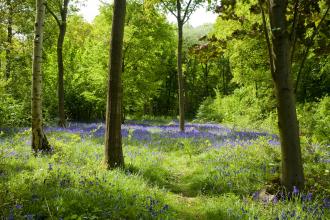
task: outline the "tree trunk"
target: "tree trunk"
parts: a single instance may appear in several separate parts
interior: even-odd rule
[[[183,81],[182,66],[182,53],[183,33],[183,22],[181,19],[181,5],[180,0],[177,0],[177,13],[178,32],[178,36],[177,61],[178,84],[179,104],[179,117],[180,131],[184,132],[185,130],[185,106],[184,89],[183,85],[184,85]]]
[[[58,71],[58,108],[59,120],[58,125],[62,127],[65,127],[66,122],[65,121],[64,102],[64,73],[63,54],[63,46],[66,30],[66,22],[62,21],[58,38],[57,47],[57,51]]]
[[[13,23],[13,8],[11,0],[8,0],[6,1],[8,9],[8,15],[7,13],[8,18],[7,25],[7,37],[6,56],[6,67],[5,76],[8,80],[11,74],[11,53],[12,45],[13,31],[12,27]]]
[[[65,0],[63,3],[63,7],[61,7],[60,11],[61,17],[61,21],[57,20],[58,22],[59,29],[59,33],[57,45],[57,51],[58,71],[58,112],[59,120],[58,125],[62,127],[66,126],[65,114],[64,109],[64,73],[63,52],[63,46],[66,32],[67,22],[68,5],[70,0]]]
[[[293,89],[291,74],[290,45],[287,27],[286,15],[287,1],[285,0],[270,0],[270,16],[272,35],[272,48],[274,71],[273,77],[275,84],[276,94],[278,105],[278,123],[280,135],[282,158],[282,175],[281,179],[282,183],[288,190],[292,190],[294,185],[300,189],[304,188],[304,179],[300,145],[299,132]]]
[[[121,79],[122,66],[123,46],[123,42],[125,19],[126,4],[126,0],[114,0],[114,6],[111,41],[110,50],[110,57],[109,74],[108,89],[107,106],[106,121],[105,144],[105,163],[108,168],[123,167],[124,165],[124,160],[122,148],[121,129],[121,110],[122,112],[121,103],[122,98]]]
[[[32,148],[35,153],[39,151],[50,151],[50,146],[44,133],[42,125],[42,73],[41,69],[42,63],[42,57],[43,35],[45,9],[44,0],[36,0],[36,11],[35,34],[34,40],[33,61],[33,70],[32,76],[33,74],[32,85]]]

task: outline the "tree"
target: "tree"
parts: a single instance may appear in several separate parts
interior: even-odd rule
[[[305,44],[304,41],[309,41],[309,28],[315,26],[314,30],[318,29],[319,24],[323,19],[318,20],[316,15],[320,14],[319,3],[322,1],[292,1],[282,0],[256,1],[252,0],[243,2],[229,1],[223,1],[221,6],[216,9],[222,12],[221,17],[225,20],[235,21],[232,23],[234,28],[232,34],[234,38],[242,38],[246,43],[249,38],[255,45],[253,48],[253,53],[245,53],[252,57],[257,48],[263,50],[259,52],[268,52],[269,58],[269,64],[272,80],[275,86],[275,91],[277,104],[278,122],[280,134],[282,154],[282,183],[286,188],[290,190],[295,186],[301,189],[304,185],[304,179],[299,136],[299,132],[293,88],[292,77],[293,79],[292,69],[295,67],[294,62],[294,54],[298,43]],[[252,69],[260,69],[262,74],[264,65],[256,59],[251,60],[237,56],[244,67],[251,65]],[[264,33],[264,38],[268,51],[262,47],[257,47],[260,41],[256,37],[259,33],[262,29]],[[252,74],[243,74],[247,71],[242,71],[242,81]],[[264,8],[265,2],[267,6],[269,18],[267,19]],[[252,43],[247,44],[251,49]],[[295,62],[300,64],[300,61]]]
[[[43,37],[44,19],[45,15],[45,5],[44,0],[36,0],[36,14],[35,27],[34,40],[33,57],[33,61],[32,76],[33,74],[32,83],[32,148],[35,153],[39,151],[50,151],[50,146],[46,137],[43,130],[42,123],[42,63],[42,59]]]
[[[182,57],[183,35],[183,26],[189,19],[192,13],[200,6],[203,1],[199,0],[172,0],[168,1],[164,0],[160,0],[165,9],[171,13],[175,17],[177,21],[178,33],[177,58],[177,71],[178,83],[179,105],[179,115],[180,131],[184,132],[185,128],[184,119],[185,121],[185,105],[184,84],[184,80],[182,70]]]
[[[63,52],[63,45],[65,37],[67,25],[68,5],[70,1],[71,0],[59,0],[52,3],[57,3],[60,16],[56,15],[55,13],[47,3],[46,5],[47,9],[53,17],[58,25],[59,31],[57,43],[57,52],[58,72],[58,114],[59,118],[58,125],[62,127],[65,127],[65,123],[64,100],[64,73]]]
[[[6,0],[7,8],[8,6],[7,21],[7,38],[6,57],[6,73],[5,75],[7,79],[9,79],[11,71],[11,47],[13,35],[13,5],[11,0]]]
[[[304,177],[301,154],[299,131],[293,87],[291,71],[291,60],[292,44],[293,40],[290,36],[288,28],[288,22],[286,13],[288,5],[287,0],[269,0],[269,15],[271,34],[271,41],[266,27],[265,16],[262,7],[261,1],[259,0],[262,11],[264,29],[269,51],[270,64],[272,76],[275,86],[275,90],[277,101],[278,119],[278,123],[280,135],[282,161],[282,172],[281,180],[283,185],[290,190],[295,186],[301,189],[304,187]],[[292,34],[295,31],[293,26]]]
[[[123,46],[124,29],[125,23],[126,0],[114,0],[114,8],[112,24],[112,30],[110,46],[110,56],[109,69],[108,90],[107,105],[106,120],[105,145],[105,163],[108,168],[123,167],[124,165],[124,160],[122,148],[121,127],[121,113],[122,109],[121,105],[122,101],[122,85],[121,78],[122,68]]]
[[[5,69],[5,75],[6,79],[9,79],[13,71],[14,55],[16,55],[16,51],[14,51],[15,45],[14,39],[15,35],[20,34],[25,34],[23,29],[29,29],[27,24],[29,19],[28,17],[32,14],[29,13],[31,8],[31,4],[30,0],[22,1],[24,0],[0,0],[0,15],[1,25],[5,26],[6,32],[6,40],[1,41],[0,45],[3,44],[5,51],[5,58],[6,62]]]
[[[167,58],[175,56],[176,45],[174,28],[168,23],[165,16],[159,12],[153,7],[146,7],[138,0],[127,2],[125,20],[125,31],[123,47],[122,79],[123,89],[122,111],[123,115],[128,115],[157,114],[158,106],[156,106],[157,99],[160,95],[160,89],[170,73],[167,68]],[[71,61],[65,61],[68,67],[68,71],[72,71],[67,75],[66,100],[71,99],[69,103],[74,103],[67,107],[68,112],[73,116],[77,115],[70,110],[74,107],[80,107],[80,114],[84,114],[99,109],[103,111],[106,98],[105,88],[106,82],[109,56],[105,49],[109,47],[109,37],[106,33],[111,30],[111,22],[113,15],[113,5],[105,4],[100,7],[100,14],[95,19],[91,28],[91,35],[85,40],[85,44],[80,43],[77,45],[80,51],[84,51],[82,57],[78,57],[79,61],[78,69],[73,71],[70,66],[72,66]],[[75,44],[76,40],[69,34],[75,29],[72,25],[68,27],[67,39],[71,44],[66,44],[65,48],[70,47]],[[71,96],[72,92],[78,94],[84,91],[80,97],[76,97]],[[175,98],[173,103],[163,107],[166,108],[176,106]],[[95,119],[100,119],[106,115],[102,112],[98,114],[102,116]],[[176,71],[175,65],[171,63],[170,67]],[[93,72],[93,74],[81,74],[84,72]],[[80,99],[82,104],[75,105]],[[72,82],[71,78],[80,79]],[[176,83],[176,73],[173,77]],[[177,91],[176,86],[173,95]],[[65,53],[70,53],[67,49]],[[85,120],[90,118],[85,117]],[[68,25],[70,25],[70,19]]]
[[[208,38],[206,35],[199,39],[200,43],[198,44],[193,45],[190,49],[190,53],[192,53],[192,55],[196,57],[200,64],[202,70],[203,76],[204,90],[202,96],[206,98],[206,97],[210,96],[212,88],[210,86],[210,81],[209,77],[212,67],[213,69],[214,64],[214,60],[219,58],[222,53],[221,50],[220,44],[214,35],[212,38]]]
[[[123,88],[124,96],[123,105],[124,114],[151,114],[155,111],[157,111],[154,107],[154,100],[159,94],[159,90],[162,83],[166,78],[168,73],[164,67],[165,58],[175,49],[175,44],[173,34],[174,29],[169,25],[165,17],[154,8],[145,7],[140,1],[130,1],[127,5],[123,58],[123,83],[126,86]]]

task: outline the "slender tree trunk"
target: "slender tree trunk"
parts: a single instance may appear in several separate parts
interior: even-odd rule
[[[111,41],[110,50],[110,57],[109,74],[108,89],[107,106],[106,121],[105,144],[105,163],[108,168],[123,167],[124,165],[124,160],[122,148],[121,127],[121,110],[122,112],[121,103],[122,98],[121,79],[122,66],[123,46],[123,42],[125,19],[126,4],[126,0],[114,0],[114,6]]]
[[[7,25],[7,37],[6,56],[6,67],[5,76],[8,80],[11,74],[11,53],[12,45],[13,31],[12,27],[13,23],[13,8],[11,0],[7,0],[6,3],[7,3],[8,11],[7,20],[8,18]]]
[[[280,134],[282,157],[282,183],[289,191],[295,186],[301,189],[304,187],[304,178],[301,154],[298,124],[291,75],[290,45],[286,17],[287,0],[270,0],[270,16],[272,35],[272,41],[274,72],[273,78],[275,83],[276,94],[278,105],[278,123]]]
[[[178,2],[178,36],[177,61],[177,65],[178,71],[177,69],[178,79],[178,84],[179,104],[179,121],[180,131],[184,132],[185,130],[185,107],[184,88],[183,78],[182,67],[182,54],[183,34],[183,23],[181,20],[181,6]]]
[[[64,73],[63,52],[63,47],[66,31],[67,23],[68,5],[70,1],[71,0],[65,0],[62,2],[58,2],[60,5],[60,17],[57,16],[46,3],[46,6],[47,10],[48,10],[55,20],[57,24],[59,29],[59,33],[57,43],[57,52],[58,72],[58,116],[59,118],[58,125],[65,128],[66,124],[64,106]]]
[[[63,47],[66,31],[67,25],[67,21],[68,5],[70,0],[64,0],[63,5],[60,10],[61,18],[61,20],[57,19],[55,14],[53,15],[57,22],[59,27],[59,33],[57,45],[57,49],[58,71],[58,112],[59,120],[58,125],[65,128],[66,124],[64,106],[64,72],[63,51]]]
[[[32,76],[33,74],[32,85],[32,148],[35,152],[42,151],[46,151],[50,150],[50,146],[44,133],[42,125],[42,68],[41,70],[42,62],[43,33],[44,23],[45,9],[44,0],[36,0],[36,10],[35,33],[34,39],[33,62],[33,70]]]
[[[58,108],[59,120],[58,125],[62,127],[65,127],[66,121],[65,122],[64,102],[64,72],[63,53],[63,45],[66,32],[66,22],[62,21],[62,23],[60,27],[59,28],[60,30],[58,38],[57,47],[57,51],[58,71]]]
[[[124,102],[123,98],[121,100],[121,107],[122,109],[121,116],[122,114],[121,119],[121,123],[124,124],[126,119],[125,116],[126,118],[125,109]],[[125,55],[127,47],[124,50],[123,48],[122,64],[122,75],[124,74],[125,70]],[[121,82],[121,89],[122,97],[123,97],[124,97],[123,82]]]

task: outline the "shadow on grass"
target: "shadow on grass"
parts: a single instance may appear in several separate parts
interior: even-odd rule
[[[250,186],[255,186],[254,180],[250,180],[246,179],[247,183],[246,181],[243,185],[242,182],[233,183],[231,179],[214,179],[215,176],[210,173],[198,171],[191,172],[188,174],[179,174],[173,173],[161,166],[153,165],[155,166],[138,167],[132,164],[128,164],[125,169],[125,172],[139,175],[143,177],[150,185],[156,186],[160,188],[164,188],[169,191],[183,197],[192,198],[200,196],[209,196],[214,197],[223,195],[229,193],[234,193],[237,195],[247,195],[251,194],[257,190]]]
[[[168,170],[163,168],[164,167],[158,166],[140,168],[132,164],[128,164],[125,169],[127,172],[139,175],[143,177],[150,185],[156,186],[160,188],[164,188],[169,191],[176,194],[180,195],[184,197],[195,197],[200,194],[200,190],[186,179],[181,179],[181,177],[172,173]]]
[[[160,197],[147,192],[143,194],[129,190],[123,186],[112,186],[113,179],[109,179],[106,183],[102,179],[97,180],[95,179],[77,183],[75,179],[69,176],[65,175],[60,177],[55,176],[53,177],[49,176],[45,179],[35,179],[30,182],[22,183],[16,185],[11,189],[10,194],[4,195],[1,205],[0,215],[2,219],[56,219],[60,218],[75,219],[213,219],[217,219],[221,216],[225,216],[222,212],[220,206],[217,210],[196,209],[189,206],[194,205],[185,198],[180,197],[167,203]]]
[[[128,164],[125,169],[125,172],[139,175],[143,177],[150,185],[156,186],[160,188],[164,188],[169,191],[184,197],[195,197],[202,194],[202,190],[203,184],[202,182],[194,181],[193,176],[179,176],[160,166],[157,166],[140,168],[132,164]]]
[[[1,193],[0,198],[0,219],[56,219],[60,218],[77,219],[180,219],[230,219],[220,205],[216,207],[210,205],[206,206],[199,198],[191,198],[184,191],[182,186],[177,186],[178,182],[177,178],[164,168],[160,173],[158,166],[155,173],[151,168],[142,170],[132,165],[121,171],[109,171],[110,176],[106,175],[104,179],[102,175],[90,174],[92,176],[81,176],[71,170],[65,171],[50,170],[45,172],[41,175],[34,175],[35,170],[32,167],[26,166],[22,163],[13,163],[7,166],[4,173],[10,173],[10,178],[0,178]],[[141,175],[151,184],[166,188],[173,192],[178,191],[178,194],[171,194],[153,193],[152,186],[149,190],[143,189],[139,189],[137,185],[126,184],[130,177],[134,179],[133,173]],[[24,171],[25,172],[20,181],[15,181],[16,175]],[[114,176],[110,172],[115,172]]]
[[[23,162],[16,160],[14,160],[10,163],[5,163],[0,160],[0,181],[2,182],[8,180],[8,178],[13,178],[17,175],[24,171],[31,172],[34,170],[33,167],[27,165]]]
[[[2,181],[2,184],[7,184],[12,186],[7,189],[8,193],[1,196],[1,204],[0,219],[51,219],[55,218],[82,219],[140,219],[163,218],[166,216],[173,216],[174,210],[160,198],[156,196],[150,196],[146,192],[139,194],[131,190],[127,190],[124,185],[117,184],[113,184],[114,179],[103,179],[96,177],[79,177],[68,174],[61,174],[57,173],[53,175],[48,171],[49,175],[39,178],[28,178],[24,181],[20,181],[19,183]]]
[[[134,174],[142,176],[148,183],[154,186],[161,188],[165,188],[176,196],[176,201],[174,201],[175,205],[173,207],[177,214],[177,219],[238,219],[232,217],[228,215],[227,210],[223,210],[223,208],[220,204],[216,208],[212,202],[208,201],[209,204],[207,205],[202,201],[209,199],[205,197],[198,197],[201,195],[200,191],[200,185],[189,183],[189,175],[185,183],[180,183],[181,179],[177,176],[172,174],[167,170],[161,167],[146,168],[142,169],[132,164],[128,164],[124,171],[127,174]]]

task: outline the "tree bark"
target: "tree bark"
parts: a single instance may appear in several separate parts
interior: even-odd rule
[[[66,22],[63,22],[60,27],[60,32],[58,37],[57,50],[58,71],[58,102],[59,120],[58,125],[62,127],[65,127],[66,123],[65,117],[64,106],[64,72],[63,53],[63,46],[66,30]]]
[[[7,37],[6,56],[6,65],[5,76],[8,80],[11,74],[11,53],[12,45],[13,31],[12,27],[13,23],[13,8],[11,0],[7,0],[6,3],[8,8],[7,21]]]
[[[270,0],[270,9],[269,7],[272,36],[272,51],[274,71],[273,80],[274,80],[277,100],[278,118],[278,123],[280,135],[282,162],[282,174],[281,179],[282,183],[288,190],[292,190],[294,186],[298,187],[301,190],[304,186],[304,178],[301,154],[298,123],[297,119],[291,72],[291,54],[289,36],[286,17],[287,0]]]
[[[46,6],[47,10],[48,10],[55,20],[57,24],[59,29],[59,33],[57,43],[57,52],[58,72],[58,116],[59,118],[58,125],[65,128],[66,124],[64,106],[64,72],[63,51],[63,46],[66,32],[67,24],[68,5],[70,1],[71,0],[65,0],[62,2],[58,2],[60,6],[60,17],[57,16],[46,3]]]
[[[112,30],[110,48],[110,59],[109,72],[108,91],[107,104],[106,121],[105,144],[105,163],[108,168],[124,167],[124,160],[122,148],[121,125],[121,110],[122,112],[121,103],[122,98],[121,79],[122,66],[123,46],[123,42],[125,19],[126,4],[126,0],[114,0],[114,8],[112,26]]]
[[[69,0],[65,0],[63,3],[63,7],[61,9],[61,21],[59,25],[59,33],[57,45],[57,49],[58,69],[58,108],[59,120],[58,125],[65,128],[66,124],[64,106],[64,73],[63,52],[63,46],[66,32],[67,22],[67,17]]]
[[[178,33],[178,37],[177,60],[177,64],[178,84],[179,106],[179,123],[180,131],[184,132],[185,130],[185,104],[184,91],[184,87],[182,69],[182,54],[183,34],[183,22],[181,19],[181,5],[180,0],[177,0],[177,17]]]
[[[42,62],[43,33],[44,23],[45,9],[44,0],[36,0],[36,10],[35,33],[34,39],[33,62],[33,69],[32,76],[33,74],[32,83],[32,149],[36,153],[39,151],[50,151],[50,146],[44,133],[42,125],[42,68],[41,70]]]

